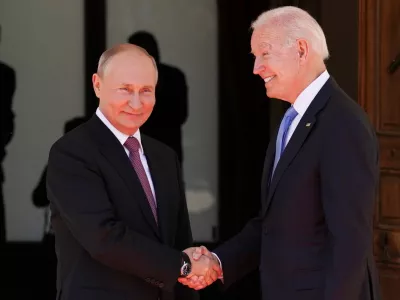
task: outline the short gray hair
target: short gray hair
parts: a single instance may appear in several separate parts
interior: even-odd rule
[[[156,83],[158,79],[158,70],[156,62],[153,56],[152,56],[143,48],[139,46],[126,43],[127,44],[119,44],[112,47],[103,52],[103,53],[100,58],[98,63],[97,72],[101,78],[103,76],[108,63],[118,54],[121,53],[134,50],[139,51],[146,55],[146,56],[150,58],[154,66],[156,73]]]
[[[329,52],[324,33],[321,27],[315,19],[307,12],[297,7],[291,6],[284,6],[269,10],[263,13],[252,23],[251,27],[253,30],[265,25],[269,25],[280,28],[285,32],[287,39],[286,44],[292,45],[298,39],[303,38],[309,41],[313,50],[324,60],[329,59]]]

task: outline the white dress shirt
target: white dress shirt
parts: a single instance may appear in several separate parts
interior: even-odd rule
[[[305,113],[309,106],[330,76],[326,69],[322,74],[315,79],[307,88],[302,91],[295,101],[293,105],[294,109],[296,110],[298,114],[293,120],[288,130],[286,138],[285,145],[286,146],[294,132],[301,119]]]
[[[129,151],[124,145],[129,136],[121,132],[114,127],[104,115],[99,108],[97,108],[96,113],[96,114],[99,118],[110,130],[116,137],[124,148],[125,152],[129,158]],[[132,136],[136,138],[139,142],[140,146],[139,152],[141,161],[148,179],[153,195],[155,201],[156,201],[156,197],[153,183],[148,165],[147,160],[145,156],[143,147],[141,141],[141,137],[139,129],[132,135]]]

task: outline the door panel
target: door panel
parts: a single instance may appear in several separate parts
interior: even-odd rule
[[[400,275],[400,267],[396,266],[390,266],[386,264],[378,264],[378,267],[380,271],[381,285],[382,294],[383,300],[398,300],[399,298]]]
[[[380,146],[380,180],[374,221],[374,253],[378,266],[383,300],[390,300],[399,299],[400,291],[400,69],[389,71],[389,67],[400,52],[400,0],[359,0],[359,102],[367,112],[376,129]]]

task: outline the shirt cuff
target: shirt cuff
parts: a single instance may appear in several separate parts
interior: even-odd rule
[[[218,260],[222,273],[221,276],[220,276],[217,278],[223,280],[223,273],[222,264],[217,254],[213,252],[211,252],[214,257]]]

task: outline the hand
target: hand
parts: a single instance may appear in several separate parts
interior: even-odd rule
[[[202,289],[211,284],[215,281],[222,275],[222,271],[220,267],[219,262],[213,254],[205,247],[201,246],[202,247],[194,247],[184,250],[185,253],[187,253],[192,263],[192,270],[190,274],[185,278],[179,278],[178,281],[183,284],[193,289],[197,290]]]

